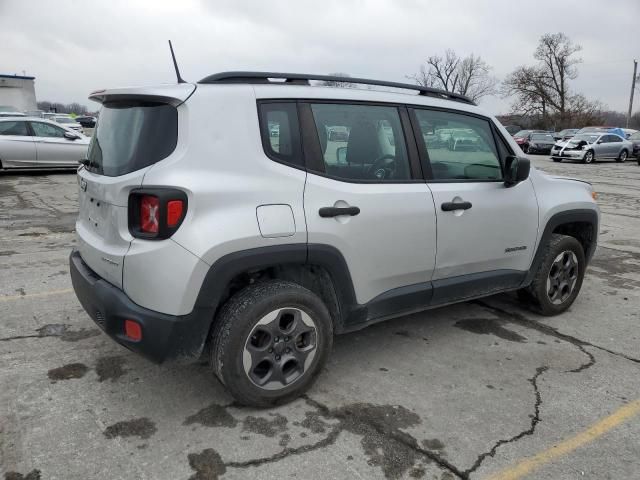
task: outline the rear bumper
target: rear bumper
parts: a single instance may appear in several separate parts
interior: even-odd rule
[[[73,288],[82,306],[97,325],[114,340],[129,349],[157,363],[168,360],[193,361],[200,359],[207,337],[213,314],[213,309],[205,308],[195,308],[189,315],[175,316],[157,312],[138,306],[121,290],[100,277],[84,263],[78,251],[74,250],[70,256],[70,271]],[[134,341],[124,335],[124,323],[128,318],[139,323],[142,329],[142,340]]]

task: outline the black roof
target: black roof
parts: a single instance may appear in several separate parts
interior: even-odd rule
[[[207,76],[199,81],[200,84],[220,84],[243,83],[280,84],[284,82],[274,82],[270,79],[283,79],[286,84],[310,85],[309,80],[322,81],[331,81],[347,83],[371,85],[388,87],[418,91],[420,95],[423,95],[457,101],[475,105],[474,101],[463,95],[438,89],[411,84],[385,81],[353,77],[345,77],[330,75],[302,74],[298,73],[261,72],[241,71],[233,71],[231,72],[223,72]]]

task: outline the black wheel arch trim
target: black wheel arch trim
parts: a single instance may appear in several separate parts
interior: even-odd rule
[[[590,209],[574,209],[555,213],[547,222],[545,226],[539,242],[529,271],[522,285],[523,287],[529,285],[532,281],[544,255],[544,250],[554,231],[560,226],[577,222],[590,224],[593,228],[592,239],[588,247],[585,251],[585,257],[588,265],[597,247],[597,239],[599,228],[598,214],[596,210]]]
[[[350,315],[357,304],[353,284],[347,263],[337,248],[328,245],[299,243],[254,248],[236,252],[225,255],[213,263],[206,274],[195,303],[195,308],[202,309],[207,309],[215,313],[221,305],[226,290],[229,284],[237,275],[253,270],[259,270],[271,267],[280,267],[288,265],[303,265],[318,266],[324,268],[331,277],[339,309],[339,325]]]

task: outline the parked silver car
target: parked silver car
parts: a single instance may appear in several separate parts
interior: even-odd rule
[[[619,162],[624,162],[629,156],[633,149],[633,143],[615,134],[599,132],[587,133],[577,134],[569,140],[565,142],[556,142],[551,151],[551,156],[554,162],[560,162],[564,159],[574,160],[578,160],[584,163],[591,163],[597,160],[614,159]]]
[[[15,117],[13,118],[0,118],[0,169],[17,168],[24,168],[77,167],[82,159],[86,158],[90,138],[86,137],[80,133],[43,119],[26,117]]]
[[[83,130],[82,125],[68,115],[56,115],[52,120],[59,124],[62,124],[66,128],[70,128],[76,131],[82,132]]]

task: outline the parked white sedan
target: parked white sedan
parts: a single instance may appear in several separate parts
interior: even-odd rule
[[[20,117],[0,118],[0,169],[21,168],[59,168],[64,167],[77,168],[80,161],[86,158],[90,138],[80,133],[64,127],[54,122],[38,118]]]

